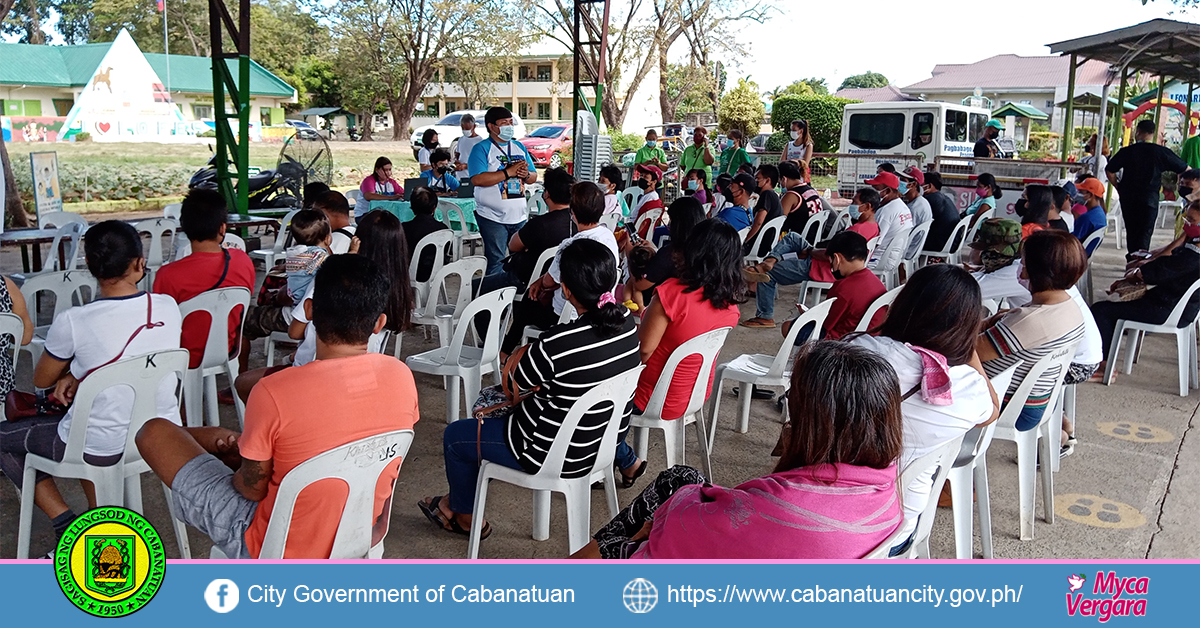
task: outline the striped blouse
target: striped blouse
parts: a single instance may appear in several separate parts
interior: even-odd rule
[[[983,362],[983,367],[989,378],[994,377],[1020,360],[1022,364],[1017,369],[1005,399],[1012,395],[1037,361],[1063,348],[1072,346],[1083,338],[1084,326],[1081,312],[1073,300],[1069,299],[1061,303],[1042,305],[1030,305],[1012,310],[992,327],[982,333],[1001,357]],[[1049,397],[1057,378],[1062,377],[1061,369],[1051,369],[1045,373],[1033,387],[1025,407],[1038,408],[1048,405]]]
[[[640,364],[638,332],[631,317],[627,317],[621,330],[614,337],[602,338],[585,317],[549,329],[533,342],[515,371],[516,381],[523,391],[540,385],[540,390],[517,406],[508,421],[508,444],[526,472],[538,473],[564,419],[573,403],[600,382],[635,368]],[[612,407],[610,403],[595,407],[583,417],[568,449],[562,477],[577,478],[586,475],[592,468]],[[622,415],[622,430],[627,429],[631,408],[627,406]]]

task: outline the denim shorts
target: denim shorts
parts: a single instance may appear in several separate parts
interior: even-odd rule
[[[172,487],[172,497],[177,513],[184,521],[208,535],[213,542],[228,558],[237,559],[251,558],[245,545],[244,534],[252,522],[258,503],[245,498],[233,485],[233,471],[213,455],[205,453],[190,460],[176,474]]]

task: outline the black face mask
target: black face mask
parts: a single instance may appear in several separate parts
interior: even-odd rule
[[[1178,194],[1181,198],[1185,198],[1190,195],[1193,191],[1193,187],[1183,186],[1178,186]]]
[[[1025,213],[1027,205],[1026,199],[1018,199],[1015,204],[1015,211],[1018,216],[1023,216]]]
[[[840,280],[844,278],[844,276],[841,272],[840,270],[831,270],[831,274],[835,280]]]
[[[993,129],[987,132],[987,135],[988,139],[993,139],[993,140],[997,138],[999,134],[999,132]]]
[[[651,188],[651,183],[643,179],[640,179],[637,184],[639,188],[645,191]]]
[[[439,143],[435,141],[427,143],[424,147],[425,148],[429,149],[431,151],[435,150],[439,144]]]

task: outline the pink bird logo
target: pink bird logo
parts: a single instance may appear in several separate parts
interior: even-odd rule
[[[1081,588],[1086,580],[1086,576],[1083,574],[1075,575],[1073,574],[1067,579],[1070,586],[1069,591],[1074,592]]]

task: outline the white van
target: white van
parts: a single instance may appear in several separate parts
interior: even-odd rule
[[[916,165],[923,170],[938,157],[959,157],[971,160],[975,141],[981,136],[990,116],[990,110],[938,102],[911,101],[851,104],[845,107],[839,153],[845,155],[862,155],[858,158],[840,157],[838,163],[838,188],[842,195],[852,194],[865,180],[873,177],[879,164],[886,162],[894,163],[898,171],[910,165]]]

